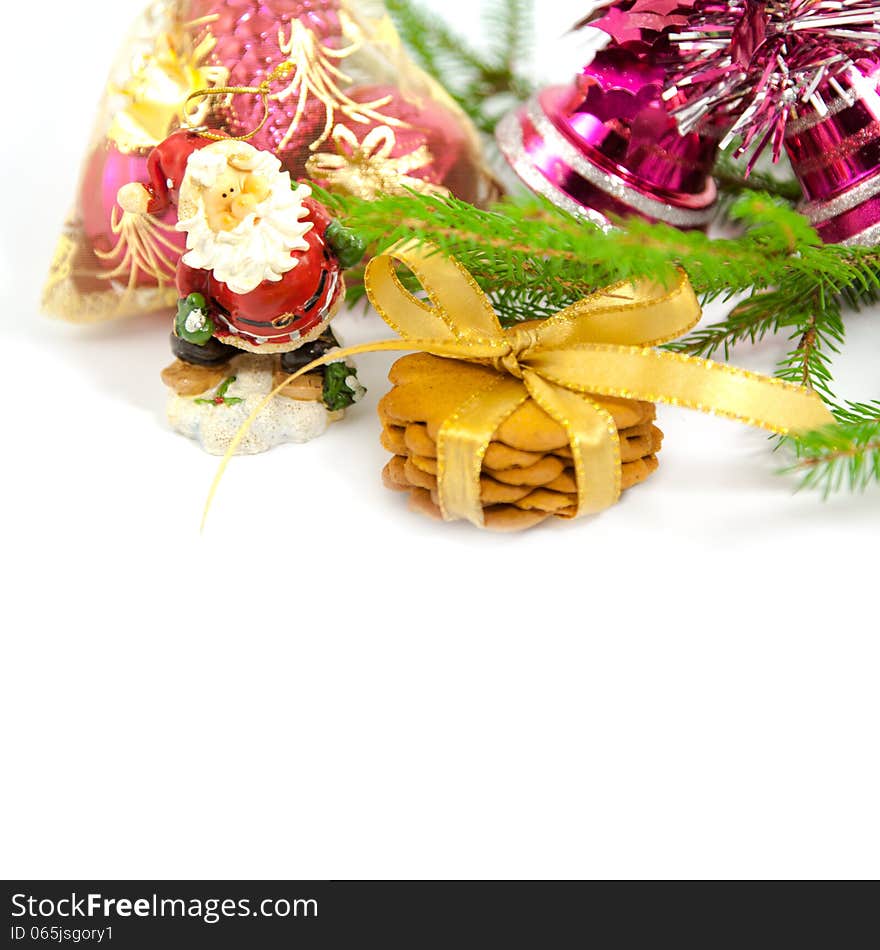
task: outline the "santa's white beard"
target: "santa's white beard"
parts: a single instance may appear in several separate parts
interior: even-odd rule
[[[187,232],[187,250],[182,259],[188,267],[212,271],[215,279],[226,284],[233,293],[244,294],[251,292],[264,281],[278,281],[298,263],[290,251],[309,249],[303,237],[312,227],[312,223],[299,220],[308,215],[308,209],[302,205],[302,200],[311,194],[310,188],[302,185],[292,190],[288,172],[273,172],[270,176],[270,195],[233,230],[216,232],[208,226],[201,199],[195,213],[189,218],[178,222],[177,229]]]

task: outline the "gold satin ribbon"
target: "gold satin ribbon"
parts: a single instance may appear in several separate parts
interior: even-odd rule
[[[683,270],[670,289],[648,281],[621,282],[589,296],[550,317],[503,329],[488,298],[464,266],[424,244],[404,242],[375,258],[366,266],[366,291],[375,309],[402,339],[363,344],[326,355],[288,378],[257,408],[232,442],[210,493],[209,503],[227,462],[260,409],[291,380],[324,364],[363,352],[409,350],[493,366],[502,375],[471,395],[442,425],[437,436],[439,504],[446,520],[464,519],[483,526],[480,484],[481,463],[496,428],[530,397],[567,432],[572,454],[578,492],[577,517],[598,512],[616,503],[622,487],[619,436],[612,416],[589,396],[593,394],[665,403],[719,414],[781,434],[816,429],[834,420],[815,392],[786,382],[706,360],[652,348],[683,335],[699,321],[702,310]],[[428,301],[416,298],[402,285],[395,272],[395,260],[408,266],[427,293]]]

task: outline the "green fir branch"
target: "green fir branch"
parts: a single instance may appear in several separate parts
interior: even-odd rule
[[[801,476],[801,487],[818,489],[825,497],[839,490],[863,491],[870,486],[880,484],[880,401],[860,404],[850,403],[835,409],[837,423],[795,438],[789,437],[783,441],[794,453],[796,461],[785,471]]]
[[[880,249],[823,245],[805,219],[780,200],[758,192],[738,197],[730,213],[744,231],[738,238],[711,240],[702,232],[684,232],[668,226],[635,219],[608,233],[542,202],[506,202],[484,211],[456,199],[416,195],[381,197],[371,202],[346,196],[323,196],[349,227],[355,228],[376,253],[405,238],[429,242],[460,259],[486,291],[499,297],[502,318],[510,322],[528,318],[530,305],[549,314],[616,280],[642,277],[668,283],[677,267],[684,267],[703,302],[759,291],[750,306],[737,311],[733,323],[708,336],[702,331],[676,345],[679,350],[709,355],[722,347],[788,326],[802,326],[806,318],[787,316],[792,304],[823,295],[829,299],[872,301],[880,291]]]
[[[532,0],[500,0],[487,12],[484,33],[490,40],[487,52],[483,53],[472,46],[442,18],[407,0],[386,0],[386,5],[404,42],[419,65],[443,86],[482,131],[491,135],[499,118],[516,102],[529,97],[533,87],[522,71],[529,53],[529,39],[532,34]]]
[[[807,298],[802,303],[802,309],[805,319],[790,338],[798,340],[797,344],[778,365],[776,375],[781,378],[816,391],[827,403],[833,405],[835,398],[832,388],[831,355],[839,353],[844,341],[845,331],[841,312],[836,300],[825,295],[820,291],[812,298]]]
[[[759,170],[753,170],[746,178],[742,162],[734,160],[727,151],[718,156],[712,174],[723,197],[735,197],[747,192],[764,192],[794,205],[802,199],[802,190],[797,181],[792,178],[784,178]]]
[[[794,317],[791,310],[792,295],[786,291],[781,292],[777,289],[757,291],[750,297],[735,306],[727,317],[721,321],[696,328],[687,338],[669,344],[668,348],[691,355],[709,358],[721,354],[725,360],[729,359],[735,347],[741,343],[754,344],[780,331],[788,320]]]

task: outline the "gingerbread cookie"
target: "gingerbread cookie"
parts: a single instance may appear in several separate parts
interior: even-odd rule
[[[445,420],[476,392],[493,384],[500,376],[493,368],[419,353],[402,358],[393,365],[389,377],[396,386],[380,401],[379,414],[383,424],[382,445],[393,454],[382,475],[388,488],[408,492],[412,509],[440,518],[437,437]],[[515,531],[538,524],[549,517],[573,517],[577,510],[577,481],[566,431],[529,398],[498,427],[485,453],[480,478],[480,493],[486,527],[501,531]],[[621,485],[624,490],[645,479],[658,465],[656,454],[662,445],[662,433],[653,423],[656,409],[652,403],[598,396],[594,400],[611,414],[618,428],[621,460]]]

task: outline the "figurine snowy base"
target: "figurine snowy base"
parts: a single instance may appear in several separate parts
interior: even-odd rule
[[[216,455],[225,454],[235,434],[251,413],[282,379],[275,359],[244,354],[217,368],[194,367],[177,361],[162,372],[163,379],[171,390],[167,406],[168,421],[174,430],[198,442],[206,452]],[[343,417],[344,411],[329,411],[321,400],[320,378],[315,374],[296,381],[289,387],[291,395],[276,395],[259,413],[236,450],[237,455],[258,454],[283,443],[302,443],[321,435],[331,423]]]

